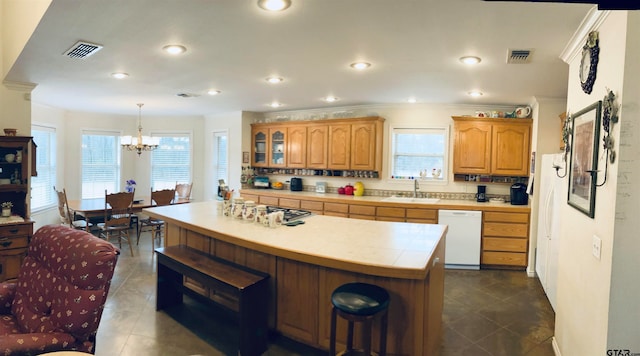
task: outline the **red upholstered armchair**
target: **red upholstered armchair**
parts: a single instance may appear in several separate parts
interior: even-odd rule
[[[0,283],[0,355],[34,355],[46,352],[70,350],[95,353],[95,338],[118,257],[119,251],[115,246],[84,231],[72,229],[61,225],[48,225],[39,229],[34,235],[28,249],[28,254],[22,265],[17,282],[13,283]]]

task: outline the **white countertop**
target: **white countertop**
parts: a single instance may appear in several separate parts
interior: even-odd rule
[[[218,215],[216,201],[157,207],[142,210],[149,215],[203,234],[244,247],[271,254],[304,262],[356,272],[388,277],[419,279],[425,278],[431,265],[432,255],[441,239],[445,236],[447,227],[443,225],[386,222],[354,219],[317,215],[304,218],[305,224],[292,227],[284,226],[270,228],[257,224]]]

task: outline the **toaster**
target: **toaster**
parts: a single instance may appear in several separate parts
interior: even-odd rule
[[[290,190],[293,191],[302,191],[303,189],[302,179],[300,178],[291,178],[290,181]]]

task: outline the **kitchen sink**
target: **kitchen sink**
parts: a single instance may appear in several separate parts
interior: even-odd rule
[[[425,198],[409,197],[392,196],[381,200],[384,202],[391,202],[408,203],[427,204],[431,204],[439,202],[440,198]]]

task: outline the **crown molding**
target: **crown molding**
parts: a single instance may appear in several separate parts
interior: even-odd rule
[[[590,9],[580,25],[559,56],[565,63],[569,64],[578,53],[580,53],[584,43],[588,35],[591,31],[597,30],[611,12],[610,10],[603,11],[597,10],[596,5]]]
[[[32,90],[36,88],[37,84],[33,83],[17,82],[4,80],[2,83],[4,86],[11,90],[19,91],[28,92],[30,93]]]

